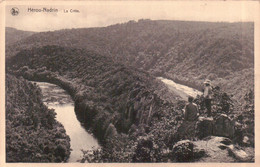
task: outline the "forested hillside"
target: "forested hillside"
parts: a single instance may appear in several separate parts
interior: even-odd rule
[[[95,53],[81,49],[66,48],[55,46],[47,46],[45,47],[22,51],[7,61],[7,72],[31,80],[44,81],[57,84],[69,92],[75,102],[75,110],[79,120],[88,128],[92,129],[95,136],[102,142],[104,147],[111,151],[108,159],[103,161],[112,162],[131,162],[135,150],[134,145],[128,147],[131,142],[135,142],[139,136],[154,130],[158,131],[164,130],[165,139],[159,139],[160,135],[153,138],[154,142],[159,142],[162,146],[159,151],[167,150],[167,143],[160,140],[168,140],[171,133],[175,133],[178,126],[178,120],[174,119],[181,114],[177,112],[172,112],[176,109],[173,104],[177,102],[178,97],[169,93],[166,87],[158,80],[152,77],[148,73],[141,71],[132,69],[116,63],[107,57],[101,56]],[[167,122],[159,123],[162,119],[167,118],[175,127],[171,127]],[[131,130],[132,137],[127,136]],[[159,126],[168,128],[163,128],[157,129],[158,125]],[[129,155],[125,152],[128,148]],[[142,128],[146,128],[145,133]],[[158,160],[162,161],[160,156]],[[116,156],[121,153],[120,157]]]
[[[169,92],[165,85],[147,72],[135,69],[119,64],[112,59],[87,50],[56,46],[46,46],[41,48],[35,48],[21,51],[15,56],[8,59],[6,64],[7,72],[18,76],[22,76],[29,80],[43,81],[53,83],[68,91],[75,101],[75,111],[78,118],[86,128],[91,129],[93,133],[102,143],[103,148],[92,153],[84,152],[84,157],[82,161],[99,162],[175,162],[172,149],[173,145],[183,138],[183,132],[178,132],[178,129],[182,123],[182,113],[183,105],[177,96]],[[254,130],[252,130],[254,126],[254,108],[251,102],[249,107],[250,113],[245,112],[241,120],[242,129],[239,133],[242,137],[233,140],[240,143],[245,135],[250,136],[250,144],[253,144]],[[224,112],[223,108],[230,107],[234,104],[227,104],[223,96],[227,97],[224,93],[217,91],[215,99],[220,99],[214,103],[214,108],[220,109],[220,112]],[[235,115],[236,120],[239,115]]]
[[[84,151],[82,162],[170,162],[182,161],[175,158],[178,151],[172,149],[177,142],[183,139],[198,140],[198,132],[210,129],[209,124],[204,127],[194,126],[190,127],[192,133],[188,134],[180,128],[183,122],[183,109],[186,103],[170,90],[156,76],[168,78],[191,87],[200,89],[205,77],[213,80],[214,93],[212,102],[213,118],[205,118],[205,122],[210,122],[215,125],[217,130],[226,130],[226,125],[232,129],[232,136],[227,136],[230,143],[236,145],[236,149],[242,147],[249,147],[253,151],[254,143],[254,78],[254,23],[210,23],[204,22],[139,20],[100,28],[75,29],[36,33],[12,44],[8,44],[6,48],[6,72],[18,77],[22,77],[28,80],[42,81],[55,84],[66,90],[71,96],[75,103],[75,110],[78,120],[99,139],[102,144],[102,149],[93,151]],[[243,161],[254,161],[254,153],[250,152],[251,157],[243,160],[236,157],[224,162]],[[203,118],[203,97],[199,97],[194,101],[198,104]],[[197,161],[196,149],[190,161]],[[217,148],[228,153],[227,148]],[[218,122],[218,117],[225,117]],[[199,157],[211,156],[200,154]],[[218,162],[222,162],[221,157]]]
[[[35,34],[35,32],[28,31],[24,31],[18,30],[14,28],[8,27],[6,27],[5,42],[6,45],[10,45],[16,42],[26,38],[33,34]]]
[[[253,88],[253,73],[244,71],[253,71],[254,65],[254,23],[218,23],[198,22],[176,21],[162,21],[140,20],[138,22],[132,21],[127,23],[114,25],[102,28],[98,28],[76,29],[37,33],[21,41],[7,47],[7,57],[13,56],[20,50],[26,48],[39,47],[47,45],[56,45],[69,47],[82,48],[93,51],[116,61],[138,69],[142,69],[156,76],[163,76],[195,88],[200,88],[203,81],[206,77],[214,81],[212,83],[221,84],[223,89],[233,94],[236,99],[241,100],[242,98],[241,90],[245,84]],[[231,81],[226,78],[247,78],[246,83],[245,80]],[[231,86],[226,86],[229,82],[236,83]]]
[[[49,109],[43,104],[42,99],[41,90],[35,85],[22,78],[17,78],[8,74],[6,76],[6,161],[9,162],[65,162],[69,158],[70,152],[70,138],[66,134],[64,127],[60,123],[55,120],[55,114],[54,110]]]
[[[95,122],[92,116],[101,115],[114,119],[116,128],[120,131],[128,131],[133,122],[137,124],[150,122],[150,120],[154,112],[159,112],[163,109],[156,105],[158,100],[167,102],[176,102],[177,97],[173,96],[168,92],[166,87],[158,80],[151,77],[148,73],[128,68],[123,65],[117,64],[107,57],[101,56],[97,54],[83,50],[58,47],[56,46],[47,46],[42,48],[22,51],[7,62],[7,71],[21,75],[31,80],[44,80],[49,82],[53,82],[68,90],[78,105],[84,108],[94,107],[97,111],[87,114],[89,122]]]

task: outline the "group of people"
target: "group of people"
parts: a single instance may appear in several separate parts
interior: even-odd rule
[[[188,99],[188,103],[185,107],[184,120],[187,121],[196,121],[199,115],[199,113],[198,106],[194,103],[193,102],[194,98],[191,96],[189,96]],[[207,112],[207,116],[210,117],[211,117],[211,109],[212,93],[212,89],[210,80],[206,79],[204,83],[204,87],[203,92],[204,102]]]

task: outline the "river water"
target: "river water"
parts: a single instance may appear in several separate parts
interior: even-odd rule
[[[78,120],[77,121],[76,115],[74,111],[74,103],[70,96],[66,91],[59,87],[53,84],[42,82],[36,82],[39,87],[41,88],[43,96],[43,102],[50,108],[54,109],[57,114],[56,116],[56,120],[60,122],[64,127],[66,131],[67,135],[69,135],[71,140],[70,142],[72,151],[71,152],[70,159],[69,157],[68,162],[76,162],[82,158],[82,149],[87,150],[100,147],[97,140],[89,133],[88,133]]]
[[[56,85],[44,82],[36,82],[39,87],[41,88],[43,96],[43,102],[50,108],[55,109],[56,114],[57,112],[56,118],[64,127],[66,131],[67,135],[69,135],[71,140],[70,144],[72,149],[70,157],[67,162],[76,162],[82,158],[82,149],[89,150],[95,148],[100,148],[97,140],[89,133],[85,129],[77,119],[74,109],[74,103],[69,94],[64,90]],[[188,100],[187,99],[188,96],[192,96],[195,97],[202,94],[201,92],[195,89],[176,83],[171,80],[160,77],[156,78],[160,80],[168,86],[169,90],[177,94],[184,99]]]
[[[202,92],[187,86],[180,84],[174,82],[174,81],[161,77],[156,78],[160,80],[170,89],[168,90],[172,91],[177,94],[182,98],[185,100],[189,99],[188,98],[188,96],[191,96],[195,98],[198,95],[202,95]]]

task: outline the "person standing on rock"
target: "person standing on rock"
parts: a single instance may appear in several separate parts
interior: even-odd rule
[[[198,117],[198,113],[199,114],[197,105],[193,103],[194,98],[190,96],[188,98],[188,102],[189,102],[185,107],[184,120],[187,121],[196,121]]]
[[[206,79],[208,80],[205,80],[204,85],[203,94],[205,106],[207,110],[207,116],[210,117],[211,115],[211,108],[212,94],[212,90],[210,80]]]

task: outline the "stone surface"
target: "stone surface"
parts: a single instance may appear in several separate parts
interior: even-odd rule
[[[199,117],[199,118],[196,125],[196,134],[199,139],[201,139],[205,137],[213,135],[214,122],[213,118]]]
[[[232,141],[231,140],[227,138],[222,138],[224,139],[220,142],[226,145],[231,145],[232,143]]]
[[[222,136],[232,138],[234,137],[235,129],[235,125],[233,121],[225,114],[222,114],[215,118],[214,127],[213,135],[214,134],[216,136]]]
[[[199,139],[201,139],[205,137],[213,135],[216,136],[220,136],[224,137],[233,138],[234,137],[235,129],[234,121],[231,120],[227,115],[223,114],[220,115],[213,119],[212,117],[199,117],[196,127],[196,133]]]
[[[248,136],[244,136],[243,139],[243,144],[249,146],[250,144],[249,137]]]
[[[202,140],[194,141],[187,140],[183,140],[178,142],[174,145],[172,150],[173,154],[173,160],[179,162],[217,162],[215,163],[223,162],[227,163],[234,162],[254,162],[254,148],[250,147],[240,148],[242,147],[234,146],[231,141],[231,140],[225,137],[213,136],[208,136]]]
[[[200,150],[204,150],[206,156],[204,156],[196,161],[199,162],[253,162],[254,160],[254,148],[250,147],[243,148],[243,149],[237,146],[234,146],[231,142],[231,140],[225,137],[211,136],[204,138],[204,140],[195,141],[193,142],[194,146],[194,150],[198,149]]]
[[[227,149],[229,147],[225,145],[219,145],[218,147],[222,150]]]
[[[236,161],[243,162],[248,162],[252,161],[253,158],[252,155],[247,154],[244,150],[238,148],[233,145],[230,145],[228,148],[229,155],[233,156],[236,160]]]
[[[193,142],[194,146],[194,149],[204,150],[206,156],[201,157],[203,158],[198,159],[198,162],[235,162],[235,159],[229,155],[227,148],[230,146],[223,143],[222,143],[223,141],[228,140],[228,139],[224,137],[210,136],[205,138],[204,139],[204,140],[195,141]]]

